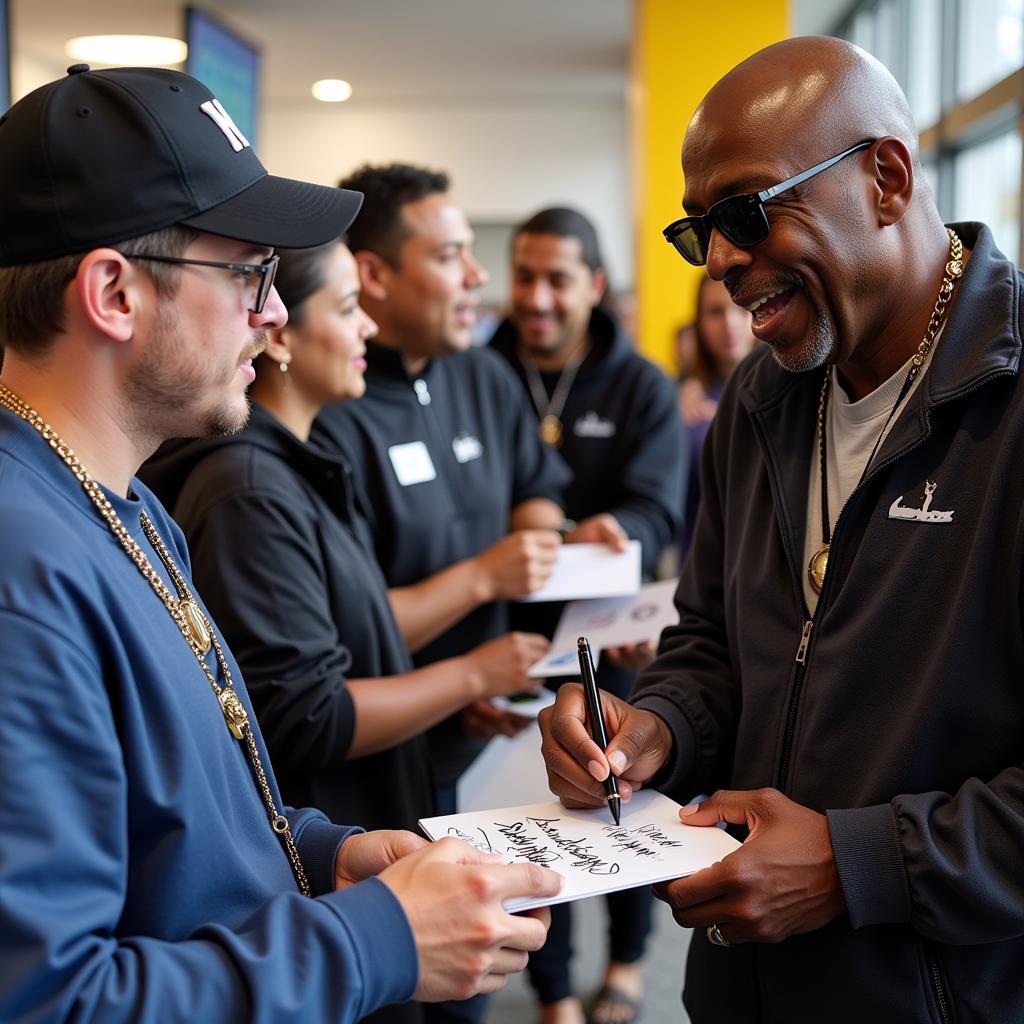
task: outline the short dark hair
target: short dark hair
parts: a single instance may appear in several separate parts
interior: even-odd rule
[[[540,211],[518,226],[514,231],[513,242],[521,235],[553,235],[561,237],[574,237],[580,241],[582,260],[592,272],[605,270],[595,227],[587,217],[577,210],[567,207],[554,207]]]
[[[288,312],[289,322],[297,326],[302,323],[306,315],[306,301],[323,287],[325,280],[324,269],[327,257],[337,245],[346,241],[343,236],[316,247],[278,251],[279,263],[274,285]]]
[[[340,181],[339,187],[364,193],[364,201],[356,220],[349,230],[349,245],[353,252],[366,250],[376,253],[397,269],[401,245],[410,233],[402,218],[402,206],[436,194],[449,192],[450,180],[447,174],[408,164],[394,163],[386,165],[364,165]]]
[[[28,264],[0,267],[0,350],[15,351],[28,356],[45,354],[58,334],[64,331],[64,290],[74,278],[86,252]],[[182,226],[173,226],[109,246],[127,256],[148,253],[180,257],[199,234],[196,230]],[[180,271],[177,266],[147,262],[139,264],[152,279],[160,298],[171,297],[177,289]]]

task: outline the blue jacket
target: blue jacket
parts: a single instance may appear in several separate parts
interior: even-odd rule
[[[299,895],[283,848],[271,829],[241,744],[230,737],[207,680],[158,597],[118,544],[73,476],[30,426],[0,409],[0,1021],[265,1022],[352,1021],[387,1003],[409,998],[417,984],[418,962],[412,934],[397,899],[376,879],[333,893],[333,857],[353,828],[338,827],[314,810],[286,810],[316,898]],[[174,592],[161,563],[141,532],[139,514],[144,508],[182,571],[189,576],[189,559],[181,534],[146,488],[134,481],[132,500],[108,495],[118,514]],[[280,800],[259,730],[255,733],[278,807]],[[226,653],[241,697],[249,705],[236,665]]]

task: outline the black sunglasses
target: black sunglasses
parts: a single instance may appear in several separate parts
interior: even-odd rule
[[[273,255],[260,264],[214,261],[154,255],[130,255],[128,259],[151,261],[169,264],[206,266],[224,269],[249,275],[248,286],[255,289],[254,301],[250,309],[255,314],[261,313],[274,282],[280,259],[278,255]]]
[[[686,217],[675,221],[663,230],[664,236],[689,263],[698,266],[706,265],[711,230],[716,229],[735,245],[746,247],[758,244],[768,237],[770,226],[763,204],[782,192],[802,183],[832,166],[848,156],[872,145],[877,140],[866,140],[763,191],[727,197],[714,204],[705,215]]]

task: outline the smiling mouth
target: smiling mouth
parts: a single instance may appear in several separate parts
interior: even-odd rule
[[[783,289],[772,291],[750,303],[744,306],[753,316],[755,322],[766,320],[782,310],[787,305],[797,290],[797,286],[793,285]]]

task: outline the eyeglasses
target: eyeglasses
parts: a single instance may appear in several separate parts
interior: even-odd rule
[[[271,256],[260,264],[214,261],[154,255],[132,255],[127,258],[179,265],[193,265],[214,267],[248,275],[247,286],[254,290],[254,299],[250,311],[257,314],[262,312],[276,277],[280,257],[276,254]]]
[[[877,140],[866,140],[763,191],[726,197],[713,205],[705,215],[686,217],[675,221],[663,230],[664,236],[689,263],[698,266],[706,264],[712,229],[716,229],[736,246],[747,247],[755,245],[769,237],[770,225],[763,204],[779,194],[804,182],[854,153],[871,146]]]

